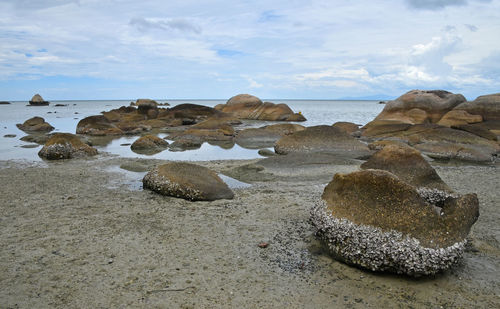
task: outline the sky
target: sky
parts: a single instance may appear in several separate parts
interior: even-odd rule
[[[302,99],[388,99],[397,97],[412,89],[442,89],[465,95],[470,101],[480,95],[500,92],[500,0],[365,0],[351,1],[329,0],[256,0],[252,1],[182,0],[0,0],[0,100],[28,100],[37,92],[47,100],[82,99],[225,99],[240,93],[251,93],[261,98]]]

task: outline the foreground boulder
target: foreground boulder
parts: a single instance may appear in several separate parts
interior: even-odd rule
[[[296,132],[290,135],[285,136],[276,142],[275,147],[275,152],[278,154],[286,154],[294,152],[325,152],[334,153],[348,157],[355,158],[365,158],[372,154],[366,145],[362,143],[349,134],[343,129],[336,127],[324,125],[317,126],[308,127],[301,131]]]
[[[44,100],[39,94],[35,94],[29,102],[30,105],[35,106],[40,106],[49,105],[50,102]]]
[[[40,117],[34,117],[27,120],[22,124],[16,124],[16,125],[19,129],[23,131],[32,133],[39,132],[49,132],[51,131],[55,128],[49,124],[50,123],[45,122],[44,118]]]
[[[146,135],[137,139],[131,146],[131,150],[137,153],[142,154],[154,154],[162,151],[168,147],[168,142],[163,139],[158,137],[154,135]]]
[[[43,158],[50,160],[77,158],[83,157],[92,156],[97,154],[97,150],[94,148],[84,143],[75,135],[68,133],[56,133],[46,142],[43,148],[39,151],[38,155]]]
[[[389,172],[381,170],[365,170],[346,174],[336,174],[331,182],[326,187],[321,199],[311,211],[311,219],[317,230],[317,234],[325,244],[333,256],[347,263],[375,271],[385,271],[416,276],[435,274],[454,265],[461,259],[470,229],[479,216],[479,203],[475,194],[454,197],[450,195],[444,195],[440,201],[429,201],[419,194],[416,188]]]
[[[304,121],[307,119],[299,113],[294,113],[288,105],[282,103],[280,104],[276,104],[269,102],[263,102],[257,97],[247,94],[241,94],[231,98],[224,104],[218,105],[214,108],[225,113],[229,113],[235,117],[243,119],[277,121]]]
[[[431,165],[425,160],[418,150],[403,144],[389,144],[370,157],[370,159],[361,165],[361,169],[377,169],[389,171],[404,181],[419,189],[421,193],[432,194],[434,193],[439,194],[440,190],[451,194],[452,191],[442,180]]]
[[[235,195],[216,173],[208,168],[193,164],[180,162],[168,163],[157,167],[143,177],[143,187],[164,195],[182,198],[187,200],[196,201],[209,201],[221,199],[232,199]]]

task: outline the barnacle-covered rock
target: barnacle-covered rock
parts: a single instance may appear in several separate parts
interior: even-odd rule
[[[439,199],[436,194],[431,196],[436,200],[428,200],[413,186],[401,180],[395,175],[387,171],[370,169],[346,174],[337,174],[325,189],[321,199],[311,211],[311,221],[317,230],[317,234],[334,257],[351,264],[375,271],[385,271],[417,276],[434,274],[455,264],[461,259],[465,247],[467,234],[479,215],[478,201],[475,194],[459,196],[443,193]]]
[[[194,201],[201,201],[205,200],[210,201],[220,199],[232,199],[235,195],[215,172],[205,167],[189,163],[179,162],[172,162],[157,167],[143,177],[143,187],[164,195],[172,196]]]
[[[43,158],[50,160],[77,158],[91,156],[95,155],[98,153],[96,149],[82,142],[76,135],[68,133],[56,133],[49,138],[42,149],[39,151],[38,155]]]

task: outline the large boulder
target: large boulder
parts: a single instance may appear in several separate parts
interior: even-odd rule
[[[297,124],[291,124],[287,123],[285,124],[278,124],[266,126],[258,128],[250,128],[242,130],[237,133],[235,142],[242,147],[252,149],[258,149],[268,147],[273,147],[276,142],[282,137],[305,129],[305,127]]]
[[[175,162],[158,166],[143,177],[143,187],[164,195],[172,196],[194,201],[210,201],[220,199],[232,199],[235,195],[215,172],[205,167],[189,163]]]
[[[50,102],[44,100],[41,95],[37,94],[35,94],[29,102],[30,105],[38,106],[49,105]]]
[[[351,135],[358,137],[361,135],[360,126],[354,123],[350,122],[337,122],[332,125],[332,126],[337,127],[342,129]]]
[[[82,142],[76,135],[68,133],[57,133],[52,135],[49,140],[45,143],[44,147],[39,151],[38,155],[43,158],[50,160],[66,159],[83,157],[92,156],[97,154],[97,150],[94,148]]]
[[[308,127],[301,131],[296,132],[290,135],[285,136],[276,142],[275,147],[275,152],[278,154],[286,154],[294,152],[324,152],[333,153],[353,158],[365,158],[372,154],[366,145],[353,137],[344,130],[333,126],[322,125],[318,126]]]
[[[388,102],[381,113],[375,119],[364,126],[363,136],[370,137],[377,136],[389,132],[395,132],[399,130],[405,130],[409,126],[417,124],[436,123],[447,113],[460,104],[467,101],[461,94],[455,94],[442,90],[412,90],[401,96],[395,100]]]
[[[479,204],[476,194],[460,196],[443,195],[439,201],[429,201],[413,186],[387,171],[370,169],[346,174],[336,174],[331,182],[326,186],[321,199],[311,211],[311,218],[319,236],[333,256],[350,264],[374,271],[385,271],[416,276],[435,274],[454,265],[461,259],[466,243],[466,237],[479,215]]]
[[[282,103],[280,104],[276,104],[269,102],[263,102],[258,98],[254,96],[246,94],[240,94],[229,99],[226,104],[217,105],[215,108],[225,113],[229,113],[235,117],[242,119],[260,120],[279,121],[305,121],[306,119],[299,113],[294,113],[288,105]]]
[[[437,191],[453,192],[442,180],[431,165],[425,160],[418,150],[406,145],[393,143],[387,145],[370,157],[370,159],[361,165],[361,169],[377,169],[389,171],[397,176],[404,181],[419,189],[428,191],[430,193]]]
[[[137,139],[131,146],[131,150],[137,153],[144,154],[154,154],[160,152],[168,147],[168,142],[163,139],[158,137],[154,135],[146,135]]]
[[[494,120],[500,120],[500,93],[493,94],[480,96],[471,102],[465,102],[455,107],[455,110],[461,110],[465,111],[470,114],[474,115],[478,115],[482,116],[485,121]]]
[[[460,94],[455,94],[442,90],[412,90],[393,101],[388,102],[379,116],[377,116],[376,120],[397,120],[404,123],[419,124],[427,122],[434,123],[438,122],[442,117],[444,115],[458,105],[466,101],[465,97]]]
[[[54,128],[41,117],[34,117],[27,120],[22,124],[16,124],[17,127],[21,130],[27,132],[49,132],[53,130]]]

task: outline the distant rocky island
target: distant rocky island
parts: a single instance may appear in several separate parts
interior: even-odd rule
[[[50,104],[50,102],[44,100],[41,95],[37,94],[35,94],[29,102],[30,105],[35,106],[45,106]]]

